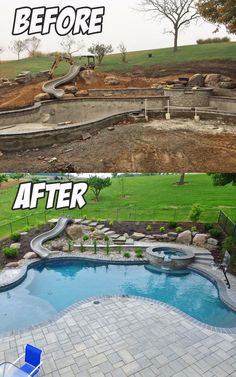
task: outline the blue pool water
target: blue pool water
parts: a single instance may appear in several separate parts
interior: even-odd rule
[[[25,328],[53,318],[56,314],[69,306],[82,300],[101,295],[131,295],[149,298],[167,303],[177,308],[202,322],[215,326],[228,328],[236,326],[236,312],[231,310],[219,299],[217,290],[214,284],[199,274],[186,270],[182,274],[176,273],[167,274],[156,270],[150,266],[136,265],[107,265],[100,263],[79,261],[53,262],[47,262],[35,268],[30,269],[24,282],[13,289],[0,293],[0,332]]]

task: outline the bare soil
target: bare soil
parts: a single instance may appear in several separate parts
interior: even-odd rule
[[[114,130],[104,129],[99,132],[94,131],[89,140],[76,140],[66,144],[55,144],[50,147],[25,151],[16,153],[4,153],[0,158],[0,170],[12,172],[16,170],[24,172],[53,172],[57,171],[68,172],[163,172],[171,171],[176,172],[207,172],[211,171],[226,172],[236,171],[236,130],[234,126],[229,126],[218,121],[202,121],[196,124],[190,120],[177,120],[167,121],[159,119],[146,123],[129,124],[125,123],[115,125]]]

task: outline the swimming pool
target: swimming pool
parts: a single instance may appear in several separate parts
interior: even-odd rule
[[[66,308],[73,304],[93,297],[105,295],[123,295],[138,296],[164,302],[177,308],[194,318],[204,323],[217,327],[231,328],[236,326],[236,313],[228,307],[220,300],[217,289],[213,283],[199,274],[189,270],[168,274],[161,272],[149,265],[122,265],[76,260],[70,260],[62,261],[56,260],[41,263],[29,269],[26,279],[18,286],[0,293],[0,332],[25,328],[51,319]]]

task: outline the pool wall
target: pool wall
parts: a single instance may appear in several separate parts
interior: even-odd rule
[[[146,255],[151,264],[155,266],[162,266],[167,268],[176,269],[186,268],[187,267],[194,261],[195,257],[194,253],[192,252],[190,248],[181,248],[181,246],[171,246],[171,249],[178,251],[182,251],[184,255],[180,256],[171,256],[171,260],[165,261],[165,260],[162,255],[158,254],[157,250],[163,250],[167,249],[167,247],[157,246],[156,245],[146,249]]]

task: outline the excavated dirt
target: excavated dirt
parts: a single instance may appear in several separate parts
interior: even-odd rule
[[[37,149],[16,153],[4,153],[0,158],[0,171],[12,171],[51,172],[60,171],[69,172],[115,172],[119,171],[132,172],[164,172],[168,171],[177,172],[207,172],[211,171],[226,172],[236,171],[236,127],[224,124],[219,121],[202,121],[196,124],[193,120],[177,119],[169,121],[159,119],[146,123],[126,124],[117,124],[113,130],[105,129],[93,135],[88,139],[73,141],[65,145],[55,144],[48,148]]]

